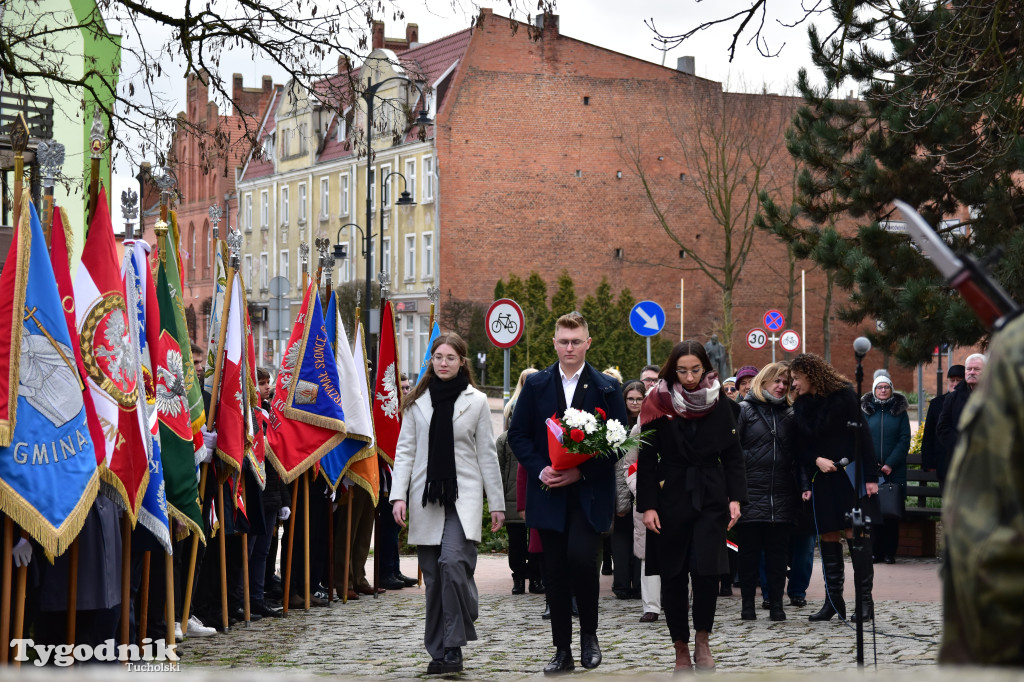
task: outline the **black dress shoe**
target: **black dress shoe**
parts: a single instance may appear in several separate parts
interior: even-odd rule
[[[894,556],[886,556],[884,559],[884,563],[890,565],[897,563]]]
[[[570,672],[575,669],[575,663],[570,649],[566,648],[558,648],[553,657],[543,669],[543,674],[561,674]]]
[[[595,633],[581,633],[581,665],[587,669],[592,669],[597,667],[602,661],[602,656],[596,635]]]
[[[444,658],[433,658],[427,667],[426,674],[440,674],[444,673]]]
[[[405,583],[394,576],[386,576],[381,579],[379,586],[387,590],[397,590],[405,588]]]
[[[443,663],[443,673],[454,673],[463,671],[463,659],[460,647],[445,648]]]
[[[545,610],[542,615],[542,619],[546,620],[550,620],[551,616],[550,605],[546,601]]]
[[[229,615],[229,624],[233,625],[236,622],[241,622],[245,620],[244,610],[242,608],[238,608]],[[250,609],[250,622],[256,622],[262,619],[262,615],[257,613]]]
[[[261,602],[254,602],[251,606],[251,612],[254,616],[257,614],[262,617],[267,617],[280,618],[285,616],[281,610],[269,607],[265,602],[259,601]]]
[[[405,575],[398,571],[395,576],[396,578],[404,583],[405,587],[412,587],[418,585],[418,580]]]
[[[520,595],[525,593],[526,588],[524,579],[519,579],[513,578],[513,585],[511,594],[516,595]]]
[[[763,599],[761,606],[762,610],[769,610],[770,608],[770,603],[768,599]]]
[[[535,580],[530,580],[529,587],[529,592],[532,594],[544,594],[546,590],[544,582],[540,578]]]
[[[807,603],[805,598],[801,597],[790,597],[790,605],[796,607],[804,607]]]
[[[601,575],[613,575],[613,568],[611,562],[605,561],[602,565]]]

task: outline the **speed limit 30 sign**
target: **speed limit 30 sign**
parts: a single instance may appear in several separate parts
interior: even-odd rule
[[[749,347],[754,350],[759,350],[764,348],[768,340],[766,331],[760,328],[754,328],[749,331],[746,336],[746,342]]]

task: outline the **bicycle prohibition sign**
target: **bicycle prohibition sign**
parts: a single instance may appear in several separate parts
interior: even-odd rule
[[[494,301],[489,308],[485,316],[486,332],[489,339],[496,347],[504,349],[513,347],[517,344],[523,334],[524,316],[521,308],[515,301],[506,298]]]

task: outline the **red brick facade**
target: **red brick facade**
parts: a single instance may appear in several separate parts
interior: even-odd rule
[[[669,221],[703,254],[722,248],[722,232],[690,179],[696,170],[688,168],[668,119],[676,119],[675,130],[688,130],[687,114],[697,96],[710,107],[732,107],[753,96],[723,95],[719,84],[557,34],[557,20],[549,23],[540,40],[533,40],[524,28],[512,33],[507,20],[483,11],[444,107],[438,113],[436,133],[441,204],[440,270],[442,295],[489,303],[496,281],[513,273],[524,277],[536,269],[549,284],[551,294],[560,271],[569,270],[581,300],[606,276],[615,292],[628,286],[636,298],[656,300],[668,313],[665,335],[679,339],[680,277],[685,278],[685,336],[706,340],[721,324],[721,292],[706,275],[696,271],[658,224],[623,147],[637,139],[661,204],[669,213]],[[771,360],[770,346],[758,352],[748,349],[744,340],[749,329],[760,326],[765,310],[786,309],[788,285],[786,251],[773,237],[759,232],[735,291],[733,363],[762,365]],[[821,354],[824,278],[816,271],[807,273],[807,350]],[[860,332],[834,319],[832,326],[832,361],[853,380],[852,341]],[[786,118],[799,102],[793,98],[762,96],[758,116]],[[792,186],[792,162],[785,149],[778,150],[772,170],[779,185]],[[907,390],[913,385],[910,371],[891,367],[898,389]],[[800,331],[799,268],[794,316],[785,326]],[[873,370],[883,363],[876,352],[865,363],[868,391]],[[681,142],[694,145],[693,135],[686,132]],[[834,308],[842,303],[843,293],[837,289]]]

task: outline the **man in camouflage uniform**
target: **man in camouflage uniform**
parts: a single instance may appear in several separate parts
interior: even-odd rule
[[[1024,314],[1011,321],[994,339],[985,376],[965,407],[960,423],[961,436],[955,448],[945,492],[944,515],[946,554],[943,591],[944,631],[939,657],[940,663],[1024,665]]]

